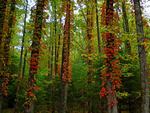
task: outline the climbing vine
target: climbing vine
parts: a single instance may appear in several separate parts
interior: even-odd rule
[[[107,29],[106,31],[102,33],[102,36],[104,43],[103,51],[105,55],[104,63],[104,67],[101,72],[102,86],[100,93],[101,97],[106,97],[111,95],[111,99],[108,104],[112,107],[115,103],[116,105],[116,100],[114,100],[114,96],[116,95],[116,90],[120,87],[121,83],[121,82],[120,78],[121,74],[119,63],[119,59],[118,55],[120,43],[120,41],[117,37],[116,33],[119,31],[116,25],[117,22],[119,18],[118,17],[117,13],[114,12],[114,8],[113,6],[115,2],[113,0],[109,0],[109,4],[107,1],[107,5],[105,2],[102,8],[102,25],[104,25]],[[109,98],[110,100],[110,97]]]

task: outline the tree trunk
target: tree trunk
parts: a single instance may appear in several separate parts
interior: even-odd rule
[[[61,104],[62,110],[61,108],[61,113],[66,113],[67,111],[67,99],[68,93],[67,95],[68,89],[68,85],[71,80],[71,69],[70,65],[71,67],[70,60],[70,44],[71,38],[70,40],[71,36],[72,20],[73,13],[71,4],[71,0],[66,0],[66,16],[64,30],[63,48],[62,53],[62,60],[61,75]]]
[[[115,15],[114,8],[115,1],[113,0],[108,0],[104,3],[102,11],[102,24],[106,27],[107,31],[106,31],[102,34],[104,43],[104,52],[106,56],[105,61],[104,59],[105,67],[101,72],[102,80],[102,88],[100,94],[103,97],[107,96],[107,112],[110,113],[118,113],[117,105],[116,90],[117,89],[120,87],[120,81],[121,71],[119,67],[119,59],[117,58],[119,49],[119,43],[117,38],[115,34],[113,33],[118,31],[118,29],[114,29],[113,27],[118,27],[114,25],[114,22],[118,21]]]
[[[9,16],[8,25],[8,31],[6,36],[4,40],[4,52],[5,50],[4,55],[4,60],[5,64],[4,68],[6,68],[4,70],[8,71],[9,60],[10,54],[9,56],[10,48],[10,43],[12,38],[12,34],[13,30],[12,30],[14,26],[15,22],[15,14],[16,4],[16,0],[11,0],[11,4]]]
[[[142,14],[141,10],[140,1],[138,0],[133,0],[134,2],[135,17],[136,23],[137,38],[138,46],[139,61],[140,63],[140,70],[141,74],[140,72],[141,78],[141,93],[142,97],[141,108],[141,113],[149,113],[149,92],[148,77],[148,71],[147,67],[148,69],[146,58],[146,51],[144,45],[142,44],[144,41],[144,31],[142,19]]]
[[[24,19],[23,33],[22,41],[21,50],[20,57],[19,68],[18,77],[21,78],[22,78],[22,67],[23,55],[24,47],[24,43],[26,31],[26,24],[27,14],[28,4],[28,0],[26,0],[25,12]]]
[[[1,24],[0,24],[0,55],[2,55],[1,51],[2,51],[2,47],[1,45],[3,41],[2,39],[3,39],[3,27],[5,27],[3,26],[4,25],[4,19],[5,19],[6,7],[7,6],[7,0],[0,0],[0,3],[1,5],[0,5],[0,22]],[[1,61],[2,59],[0,59]],[[0,57],[1,58],[1,57]]]
[[[34,110],[34,99],[35,95],[34,92],[34,88],[36,85],[35,75],[37,74],[39,63],[40,49],[40,45],[42,34],[42,30],[44,10],[47,0],[37,0],[36,14],[35,16],[34,31],[32,40],[31,51],[31,57],[30,61],[29,76],[29,80],[28,87],[29,87],[27,91],[27,96],[25,104],[24,103],[25,111],[27,113],[32,113]],[[28,104],[29,99],[30,101]]]
[[[94,28],[94,12],[95,8],[94,10],[95,5],[95,1],[94,0],[91,0],[87,1],[87,34],[86,38],[87,44],[87,55],[89,56],[87,60],[88,70],[87,74],[88,78],[88,83],[90,89],[91,85],[90,87],[92,80],[93,72],[94,68],[93,70],[93,65],[92,56],[94,52],[94,36],[93,32]],[[91,112],[92,108],[92,98],[90,97],[89,96],[87,102],[88,106],[87,104],[88,108],[88,113],[91,113],[92,111]],[[89,92],[90,92],[89,88],[88,91]]]
[[[55,53],[54,54],[55,58],[54,61],[55,59],[54,64],[54,73],[56,77],[57,73],[57,60],[58,62],[57,57],[57,49],[58,43],[57,45],[58,41],[57,38],[58,40],[57,35],[57,17],[56,12],[57,14],[56,7],[56,2],[54,0],[54,29],[55,43]]]
[[[62,81],[61,88],[61,92],[62,90],[61,95],[61,99],[62,103],[61,101],[62,105],[62,109],[61,113],[67,113],[67,103],[68,89],[68,83],[63,83]]]
[[[26,77],[25,76],[26,63],[27,59],[26,61],[27,57],[27,53],[28,55],[27,49],[25,49],[24,57],[22,70],[22,78]]]
[[[126,12],[126,1],[124,0],[122,2],[122,7],[123,17],[123,21],[124,25],[123,23],[124,27],[124,31],[125,33],[129,33],[129,27],[128,18]],[[130,42],[131,41],[127,40],[125,42],[125,51],[129,54],[131,54],[131,47]]]
[[[26,24],[27,12],[28,4],[28,0],[26,0],[25,12],[24,19],[23,33],[22,42],[21,48],[20,59],[19,64],[18,77],[18,84],[16,90],[16,100],[15,111],[14,109],[15,113],[18,111],[19,105],[18,107],[19,103],[18,96],[17,98],[20,88],[19,84],[20,86],[19,81],[20,83],[23,78],[22,73],[22,65],[23,57],[24,43],[26,31]]]
[[[8,89],[9,75],[10,77],[9,70],[9,59],[10,61],[9,55],[10,47],[10,43],[12,36],[12,29],[14,24],[15,10],[16,1],[15,0],[11,0],[10,2],[11,6],[10,4],[10,10],[8,14],[7,9],[7,0],[5,1],[1,0],[0,3],[1,4],[0,7],[1,8],[0,11],[1,16],[2,16],[4,17],[0,17],[0,22],[2,22],[0,26],[0,78],[1,82],[0,87],[1,100],[0,104],[2,104],[3,100],[2,98],[3,96],[7,96],[8,94]],[[8,18],[8,19],[6,18],[7,16]],[[2,107],[2,105],[0,105],[1,106]],[[0,108],[1,110],[2,108]]]
[[[5,17],[7,2],[7,0],[0,0],[0,5],[1,3],[0,8],[0,79],[3,79],[3,68],[2,70],[3,66],[3,45],[2,47],[3,41],[3,30]],[[0,91],[0,113],[2,113],[2,108],[3,98],[2,100],[3,94],[1,93],[3,93],[1,89]],[[0,88],[1,86],[3,84],[0,84]]]
[[[98,50],[100,54],[101,52],[101,45],[100,40],[101,42],[100,33],[99,22],[99,18],[98,14],[99,16],[98,12],[99,14],[98,9],[98,5],[97,0],[95,0],[96,10],[96,20],[97,32],[98,46]]]
[[[0,113],[2,113],[2,110],[3,98],[2,94],[0,94]]]

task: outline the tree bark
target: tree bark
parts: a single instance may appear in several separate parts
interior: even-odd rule
[[[146,57],[146,51],[144,45],[141,44],[144,42],[144,30],[143,26],[142,15],[140,3],[140,0],[133,0],[134,4],[135,15],[136,25],[137,38],[138,46],[139,61],[140,65],[140,69],[141,83],[141,93],[142,97],[141,108],[141,113],[149,113],[149,92],[148,77],[148,69],[147,69],[148,67]]]
[[[73,17],[72,13],[73,13],[71,4],[71,0],[66,0],[66,16],[64,30],[63,48],[62,53],[62,60],[61,75],[61,106],[62,108],[61,113],[66,113],[67,111],[67,100],[68,92],[67,94],[68,90],[68,85],[71,80],[71,71],[70,67],[71,69],[70,64],[71,66],[70,61],[70,44],[71,38],[70,40],[71,36],[72,20],[72,15]]]

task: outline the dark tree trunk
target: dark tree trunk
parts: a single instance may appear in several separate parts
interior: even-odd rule
[[[123,19],[124,31],[125,33],[129,33],[129,27],[128,18],[126,12],[126,1],[124,0],[122,1],[122,5]],[[127,40],[125,42],[125,49],[128,54],[131,54],[131,47],[130,42],[131,41]]]
[[[28,4],[28,0],[26,0],[25,12],[24,19],[23,33],[22,42],[21,48],[20,59],[19,64],[18,77],[18,84],[16,90],[16,100],[15,111],[14,109],[15,113],[18,111],[19,105],[18,107],[19,103],[18,104],[19,101],[17,97],[20,90],[20,88],[19,84],[20,86],[19,81],[20,83],[23,78],[22,73],[23,75],[22,70],[22,64],[23,58],[24,44],[25,37],[26,31],[26,26],[27,12]]]
[[[56,7],[56,2],[54,0],[54,21],[55,19],[54,25],[54,29],[55,43],[55,52],[54,57],[55,55],[54,68],[54,73],[56,77],[57,73],[57,61],[58,63],[57,54],[57,48],[58,44],[56,43],[58,42],[57,38],[58,40],[57,35],[57,17],[56,12],[57,14]]]
[[[21,50],[20,57],[19,68],[18,77],[21,78],[22,78],[22,65],[23,57],[24,47],[24,43],[26,31],[26,24],[27,14],[28,4],[28,0],[26,0],[25,12],[24,19],[23,33],[22,41]]]
[[[4,55],[3,50],[3,45],[2,47],[3,41],[3,30],[5,17],[7,2],[7,0],[0,0],[0,80],[4,79],[3,78],[3,69],[2,69],[4,65],[3,62],[4,62],[3,59],[3,53]],[[2,109],[3,97],[3,93],[1,89],[0,92],[0,113],[2,113]],[[0,88],[1,86],[3,84],[0,84]]]
[[[6,15],[7,4],[7,0],[5,1],[1,0],[0,3],[0,14],[1,14],[0,16],[2,16],[4,17],[0,17],[0,22],[3,22],[1,23],[0,24],[0,79],[1,83],[0,88],[1,103],[0,104],[2,104],[3,100],[2,95],[7,96],[8,92],[7,93],[8,88],[9,76],[10,75],[9,72],[9,59],[10,61],[9,55],[10,47],[10,43],[12,36],[12,29],[14,24],[15,12],[15,8],[16,2],[15,0],[11,0],[10,2],[11,6],[10,4],[10,9],[8,17],[8,23],[4,21],[7,20]],[[5,32],[7,34],[4,34],[4,30]],[[5,27],[8,26],[8,28]],[[0,105],[1,107],[3,106],[1,105]],[[4,24],[5,22],[5,26]]]
[[[3,29],[4,25],[3,27],[4,23],[5,16],[7,4],[7,0],[0,0],[0,50],[1,50],[2,47],[1,46],[3,39],[2,41],[3,35]],[[1,52],[2,51],[0,51],[0,52]],[[1,55],[1,54],[0,53],[0,55]],[[1,60],[1,59],[0,58],[0,60]]]
[[[136,23],[137,38],[138,46],[139,61],[140,63],[140,70],[141,74],[140,72],[141,78],[141,93],[142,97],[141,108],[141,113],[149,113],[149,92],[148,77],[148,69],[147,69],[148,67],[146,59],[146,51],[144,45],[141,44],[144,42],[144,31],[142,19],[142,15],[140,3],[140,0],[133,0],[134,2],[135,17]]]
[[[97,32],[98,46],[98,50],[100,54],[101,52],[101,45],[100,40],[101,42],[100,33],[99,22],[99,18],[98,5],[97,0],[95,0],[96,10],[96,20]]]
[[[22,69],[22,78],[26,77],[25,76],[26,63],[27,59],[26,61],[27,57],[27,53],[28,55],[27,49],[25,49],[24,57]]]

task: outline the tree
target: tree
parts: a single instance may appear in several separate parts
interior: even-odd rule
[[[101,40],[100,33],[99,22],[99,18],[98,5],[97,0],[95,0],[95,4],[96,8],[95,7],[96,11],[96,20],[97,32],[98,46],[98,50],[100,54],[101,51],[101,42],[100,44]]]
[[[20,91],[20,87],[19,84],[20,86],[19,81],[20,83],[23,78],[24,78],[24,74],[22,66],[23,65],[22,61],[23,63],[23,59],[24,45],[26,32],[26,28],[27,14],[28,4],[28,0],[26,0],[25,11],[24,20],[23,33],[22,31],[23,35],[22,38],[22,42],[20,56],[19,66],[18,75],[18,84],[16,90],[16,101],[15,105],[16,103],[15,108],[15,112],[18,112],[16,111],[18,108],[18,103],[19,105],[18,100],[19,102],[17,95],[18,97],[19,89]]]
[[[118,32],[118,30],[116,26],[115,25],[117,22],[117,17],[118,19],[117,13],[114,12],[114,7],[115,1],[113,0],[108,0],[105,2],[104,3],[102,11],[102,23],[106,28],[106,30],[102,35],[104,43],[104,52],[105,56],[104,63],[104,70],[103,68],[101,73],[102,79],[102,88],[100,94],[102,97],[106,97],[107,99],[107,103],[108,113],[118,113],[117,102],[116,93],[116,89],[120,87],[120,81],[121,71],[119,67],[119,59],[117,58],[119,49],[119,41],[116,36],[115,32]]]
[[[67,111],[67,99],[68,93],[67,95],[69,82],[71,82],[71,67],[70,52],[70,47],[72,35],[71,32],[72,24],[72,20],[73,12],[71,0],[66,0],[66,10],[65,8],[66,15],[64,29],[64,36],[63,43],[62,58],[61,76],[61,84],[62,82],[61,87],[62,85],[61,90],[61,104],[62,108],[61,113],[66,113]]]
[[[6,10],[7,0],[0,0],[0,5],[1,3],[0,8],[0,77],[1,81],[3,78],[3,70],[2,70],[4,65],[3,62],[4,62],[3,59],[3,45],[2,47],[3,41],[3,31],[5,16]],[[2,112],[2,94],[3,94],[2,90],[0,90],[0,112]],[[0,86],[0,87],[3,87],[1,86]],[[1,85],[3,84],[0,84]]]
[[[39,63],[40,49],[40,45],[42,36],[42,32],[43,18],[44,10],[47,3],[47,0],[37,0],[36,15],[35,17],[34,30],[32,41],[31,50],[31,57],[30,61],[29,78],[29,84],[28,82],[29,87],[27,91],[27,99],[24,105],[25,107],[25,112],[27,113],[31,113],[33,112],[34,104],[34,99],[35,95],[34,92],[36,89],[36,82],[35,75],[37,74]]]
[[[123,19],[123,23],[124,31],[125,33],[129,33],[129,28],[128,17],[126,11],[126,1],[124,0],[122,2],[122,7]],[[127,40],[125,42],[125,48],[127,53],[130,54],[131,54],[131,47],[130,42],[131,41]]]
[[[3,5],[0,5],[1,9],[1,16],[4,16],[0,18],[1,23],[2,21],[0,28],[0,49],[1,47],[0,52],[0,63],[1,61],[0,66],[1,70],[0,71],[0,76],[2,81],[1,82],[1,87],[0,85],[1,92],[0,96],[3,95],[3,96],[7,96],[8,95],[7,88],[8,90],[8,85],[10,74],[9,70],[10,60],[10,43],[12,39],[13,25],[14,27],[15,21],[15,16],[16,2],[15,0],[11,0],[10,2],[11,6],[10,4],[10,10],[8,10],[7,1],[8,0],[4,1],[0,1],[0,3]],[[0,103],[0,112],[1,110],[1,102]],[[0,99],[1,98],[3,97],[0,97]],[[8,11],[10,12],[7,12]],[[0,100],[1,101],[1,99]]]
[[[142,98],[141,107],[141,113],[149,113],[149,92],[148,77],[148,68],[146,58],[146,51],[144,45],[141,44],[144,43],[144,31],[143,24],[142,15],[140,3],[140,0],[133,0],[134,4],[135,15],[136,27],[137,36],[138,48],[139,61],[140,65],[140,69],[141,83],[141,94]]]
[[[86,21],[87,19],[86,26],[87,24],[86,29],[86,34],[87,50],[87,56],[88,54],[87,61],[88,68],[87,71],[88,84],[89,86],[87,87],[90,87],[91,82],[92,82],[94,71],[92,56],[93,56],[95,50],[94,47],[94,17],[95,5],[95,1],[93,0],[88,0],[86,3],[87,7],[86,5],[87,9],[87,17]],[[87,101],[88,107],[88,113],[89,113],[93,112],[91,111],[92,109],[91,110],[92,106],[92,98],[90,97],[89,96]],[[99,27],[98,25],[97,27]],[[90,8],[91,7],[93,8]],[[99,37],[98,38],[99,40]],[[88,91],[89,93],[89,90]]]

